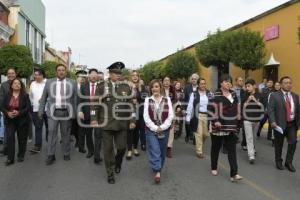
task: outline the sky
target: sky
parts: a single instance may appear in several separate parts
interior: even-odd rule
[[[96,68],[103,70],[108,66],[116,61],[120,61],[124,62],[127,68],[134,69],[139,67],[150,61],[157,60],[175,52],[179,49],[189,46],[205,38],[209,31],[214,32],[217,28],[226,29],[238,24],[288,1],[286,0],[171,0],[62,0],[42,0],[46,7],[46,40],[52,48],[60,50],[66,50],[68,46],[72,48],[72,61],[78,64],[88,65],[89,68]]]

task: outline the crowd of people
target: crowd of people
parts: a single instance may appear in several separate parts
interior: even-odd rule
[[[18,145],[17,162],[23,162],[27,149],[28,140],[34,131],[34,146],[28,151],[32,154],[37,154],[41,152],[45,140],[46,142],[46,165],[53,165],[56,160],[56,147],[60,142],[64,160],[69,161],[71,157],[72,140],[80,153],[86,154],[87,158],[94,158],[94,163],[98,164],[103,161],[101,154],[103,155],[107,176],[107,181],[111,184],[115,184],[115,175],[121,172],[124,156],[129,162],[132,158],[140,155],[139,149],[147,152],[150,167],[154,174],[154,183],[160,183],[162,170],[165,163],[165,158],[173,158],[174,140],[179,139],[185,131],[185,143],[192,141],[195,147],[195,155],[200,159],[205,158],[204,147],[206,138],[211,137],[210,159],[211,163],[211,175],[218,176],[218,160],[220,151],[227,154],[230,167],[230,181],[235,182],[243,178],[238,172],[238,165],[236,147],[239,143],[242,149],[248,152],[248,159],[250,164],[255,164],[256,160],[255,140],[261,136],[261,131],[265,123],[269,123],[267,138],[274,147],[275,157],[275,166],[280,170],[284,170],[282,155],[283,142],[286,136],[288,143],[287,153],[284,165],[289,171],[294,172],[293,159],[296,148],[297,138],[297,133],[300,123],[299,96],[292,91],[292,79],[287,76],[283,77],[277,82],[265,79],[259,85],[251,77],[244,81],[243,77],[236,77],[234,86],[231,77],[227,74],[223,74],[219,80],[219,88],[214,91],[208,90],[205,78],[193,73],[187,84],[183,86],[181,81],[173,81],[169,76],[153,80],[146,86],[137,71],[133,69],[128,80],[121,76],[122,70],[126,66],[121,62],[117,62],[108,67],[109,77],[104,80],[104,73],[92,68],[88,72],[82,71],[77,72],[77,81],[67,78],[67,67],[61,64],[56,66],[56,77],[47,79],[43,70],[36,68],[34,72],[34,79],[27,88],[18,77],[14,68],[10,68],[7,72],[7,81],[2,83],[0,89],[0,140],[3,145],[1,153],[7,156],[6,165],[9,166],[15,163],[15,137],[17,136]],[[45,123],[45,138],[42,132]]]

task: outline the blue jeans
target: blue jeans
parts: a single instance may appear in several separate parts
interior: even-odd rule
[[[150,166],[154,173],[155,172],[160,172],[164,165],[166,154],[167,145],[168,141],[169,134],[169,130],[163,132],[163,133],[165,136],[164,138],[160,139],[156,136],[154,132],[148,130],[147,129],[145,134],[146,136],[147,152]]]

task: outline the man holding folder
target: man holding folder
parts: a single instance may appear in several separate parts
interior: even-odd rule
[[[291,92],[292,86],[292,81],[290,77],[286,76],[280,79],[281,86],[282,90],[272,93],[270,96],[268,107],[269,122],[274,130],[275,144],[275,160],[277,169],[282,170],[284,169],[282,162],[282,150],[283,146],[284,138],[287,137],[288,145],[287,153],[285,162],[285,166],[288,170],[292,172],[296,172],[296,170],[292,163],[293,161],[294,154],[296,150],[297,138],[297,131],[299,127],[300,123],[299,100],[299,96],[293,92]]]

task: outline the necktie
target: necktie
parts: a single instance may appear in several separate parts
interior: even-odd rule
[[[64,84],[63,80],[59,81],[61,82],[60,88],[61,102],[61,107],[65,107],[65,97]]]
[[[291,122],[291,104],[290,99],[288,95],[288,93],[286,93],[285,96],[286,102],[285,100],[286,114],[287,122]]]
[[[92,83],[91,88],[91,96],[93,97],[95,94],[94,85],[95,87],[94,83]]]

